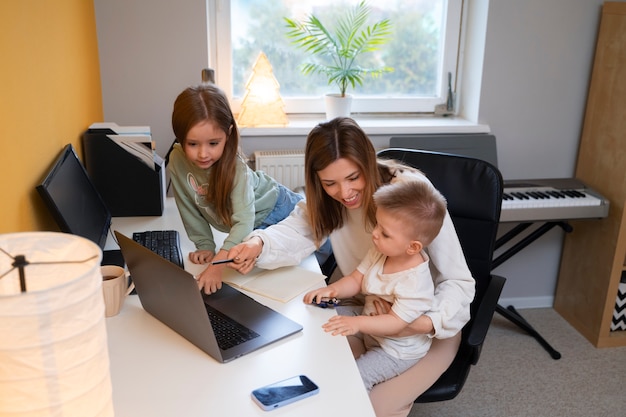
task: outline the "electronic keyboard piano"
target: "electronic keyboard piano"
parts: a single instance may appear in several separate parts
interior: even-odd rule
[[[511,180],[504,181],[503,199],[500,222],[514,222],[543,221],[602,218],[608,217],[609,201],[598,193],[578,180],[571,178],[564,179]]]
[[[553,228],[559,226],[566,232],[571,232],[574,228],[566,221],[576,219],[583,219],[604,218],[608,216],[609,204],[608,200],[578,180],[570,179],[509,180],[504,182],[502,208],[500,222],[517,222],[518,224],[496,239],[495,249],[503,248],[505,244],[525,234],[525,236],[514,244],[501,252],[492,262],[492,269],[496,268]],[[496,311],[520,327],[533,337],[546,349],[553,359],[559,359],[562,355],[552,347],[519,313],[513,306],[504,307],[498,304]],[[529,234],[526,230],[536,223],[543,223]]]

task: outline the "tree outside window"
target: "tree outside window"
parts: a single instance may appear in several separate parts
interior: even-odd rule
[[[364,85],[347,91],[357,99],[402,100],[430,99],[431,112],[433,99],[444,102],[447,91],[448,71],[454,74],[459,38],[460,8],[449,7],[451,3],[460,4],[460,0],[369,0],[368,4],[372,10],[371,19],[375,21],[386,18],[391,20],[393,27],[392,40],[378,51],[366,54],[368,61],[363,66],[377,67],[383,65],[393,67],[394,71],[375,79],[365,78]],[[332,22],[340,10],[353,6],[359,1],[305,0],[230,0],[231,63],[232,75],[231,95],[234,100],[241,99],[245,93],[245,85],[250,75],[253,64],[260,52],[264,52],[273,67],[275,76],[280,84],[280,94],[287,100],[316,98],[330,92],[336,92],[336,87],[328,84],[324,77],[317,75],[303,75],[299,67],[311,57],[294,46],[286,36],[287,29],[283,17],[301,19],[312,12],[325,23]],[[446,62],[446,49],[454,48],[454,62]],[[456,30],[450,27],[451,22],[456,22]],[[377,107],[385,109],[390,107],[382,104]],[[452,18],[449,13],[459,14]]]

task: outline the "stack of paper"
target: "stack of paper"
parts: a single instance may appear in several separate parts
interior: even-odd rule
[[[155,143],[152,139],[149,126],[120,126],[112,122],[106,122],[102,123],[95,123],[90,126],[90,129],[101,129],[110,130],[115,133],[106,136],[119,146],[134,156],[153,170],[155,170],[159,158],[155,151]]]

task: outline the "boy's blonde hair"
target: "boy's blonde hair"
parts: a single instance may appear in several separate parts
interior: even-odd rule
[[[428,183],[420,181],[402,181],[380,187],[373,196],[377,208],[386,210],[405,223],[412,239],[421,242],[424,247],[428,246],[437,236],[443,224],[447,208],[446,200],[441,193]]]

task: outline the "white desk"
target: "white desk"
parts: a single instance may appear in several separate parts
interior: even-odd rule
[[[318,395],[272,411],[271,416],[318,417],[325,414],[342,415],[375,416],[345,337],[332,336],[322,331],[321,326],[335,311],[304,305],[300,296],[287,303],[282,303],[253,294],[248,294],[263,303],[303,325],[304,331],[226,364],[219,363],[144,311],[136,295],[128,297],[119,315],[106,319],[107,325],[115,417],[197,417],[233,417],[268,416],[268,412],[263,411],[252,401],[250,394],[252,390],[266,384],[304,373],[320,386]],[[163,217],[114,218],[113,228],[131,237],[133,231],[168,229],[177,229],[180,233],[184,259],[194,247],[187,237],[173,200],[168,197]],[[311,255],[301,266],[319,271],[316,259]],[[198,266],[185,261],[186,269],[193,273],[199,272]],[[114,242],[107,242],[107,249],[117,248]]]

